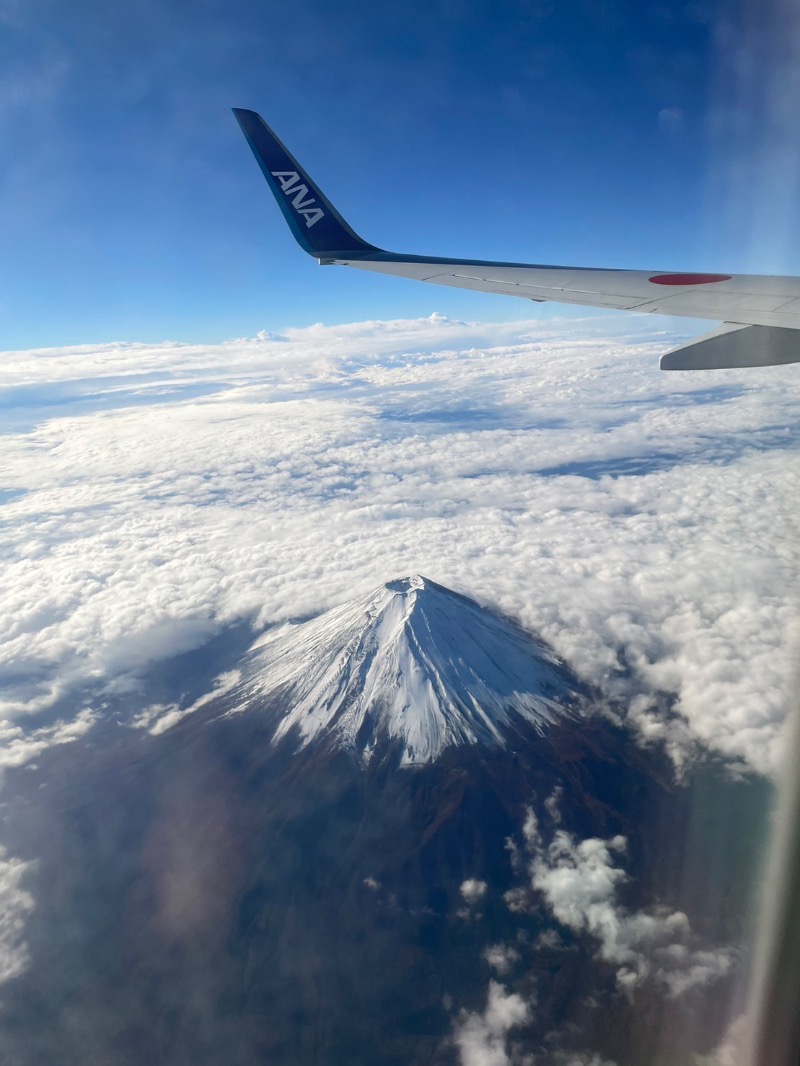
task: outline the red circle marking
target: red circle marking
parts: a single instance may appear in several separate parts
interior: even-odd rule
[[[673,274],[666,274],[656,275],[649,278],[649,282],[660,285],[668,285],[681,286],[713,283],[731,280],[731,275],[688,273],[677,273]]]

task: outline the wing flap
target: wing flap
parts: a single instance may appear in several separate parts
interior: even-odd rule
[[[561,287],[537,285],[524,281],[517,282],[492,278],[485,278],[461,274],[436,274],[423,280],[430,283],[513,296],[536,301],[549,301],[618,309],[627,309],[633,307],[642,300],[636,297]]]
[[[778,294],[764,294],[733,291],[685,291],[653,301],[661,313],[699,317],[722,318],[743,314],[759,314],[779,312],[789,301],[786,296]]]
[[[800,334],[796,330],[777,327],[759,326],[743,326],[727,323],[722,327],[663,356],[660,362],[661,370],[725,369],[779,365],[800,362]]]

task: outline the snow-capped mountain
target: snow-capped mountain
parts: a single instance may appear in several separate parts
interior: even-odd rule
[[[343,604],[307,622],[281,625],[267,632],[251,649],[237,701],[240,707],[265,702],[284,708],[274,740],[297,736],[300,749],[323,735],[369,759],[376,746],[388,740],[402,745],[402,764],[433,762],[447,746],[480,743],[502,746],[522,719],[541,732],[557,720],[576,714],[583,696],[580,684],[548,647],[508,619],[419,575],[386,583],[365,598]]]
[[[123,728],[111,717],[68,745],[52,746],[33,765],[6,768],[1,867],[25,917],[7,939],[24,936],[25,970],[2,984],[0,1060],[22,1066],[74,1062],[303,1066],[346,1062],[350,1066],[463,1065],[467,1062],[689,1062],[710,1054],[727,1024],[735,974],[728,948],[745,925],[752,896],[746,884],[708,895],[706,875],[687,879],[685,840],[691,826],[693,852],[728,856],[734,869],[756,852],[751,784],[705,766],[696,791],[674,780],[664,753],[639,747],[629,730],[593,709],[593,699],[548,648],[510,621],[422,577],[398,580],[302,624],[274,627],[247,651],[249,631],[174,664],[174,687],[185,692],[207,664],[232,685],[173,714],[171,729]],[[715,819],[696,824],[697,795],[737,811],[737,832],[719,841]],[[520,1004],[511,1032],[496,1021],[503,1004]]]

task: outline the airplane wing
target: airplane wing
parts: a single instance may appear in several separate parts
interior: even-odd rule
[[[335,264],[442,285],[514,296],[538,302],[546,301],[722,321],[725,326],[661,358],[662,369],[693,369],[775,365],[800,361],[800,277],[785,276],[740,275],[601,269],[458,259],[388,252],[364,241],[351,228],[258,114],[245,109],[233,109],[250,147],[299,245],[323,265]]]

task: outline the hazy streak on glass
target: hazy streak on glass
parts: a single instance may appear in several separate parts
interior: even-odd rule
[[[800,720],[796,705],[787,743],[771,856],[765,872],[755,969],[748,1013],[753,1019],[752,1026],[741,1045],[740,1066],[780,1066],[800,1062],[800,1012],[798,1008],[798,991],[800,987],[800,832],[800,777],[797,772],[800,755]]]

